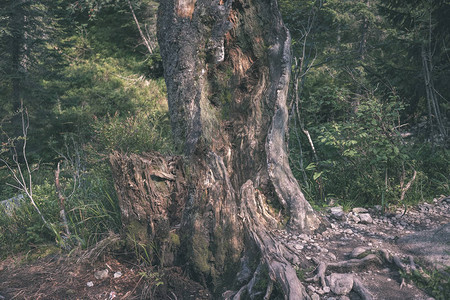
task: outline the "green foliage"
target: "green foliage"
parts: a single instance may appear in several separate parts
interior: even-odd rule
[[[420,271],[414,271],[409,274],[402,273],[402,277],[406,278],[413,281],[419,288],[425,291],[432,296],[437,300],[444,300],[450,298],[450,280],[448,275],[450,274],[450,267],[448,267],[443,270],[439,271],[438,270],[428,271],[427,270],[419,272]]]
[[[307,199],[314,201],[316,209],[334,202],[344,206],[381,204],[385,206],[403,204],[398,202],[406,185],[416,173],[415,179],[405,195],[403,202],[410,203],[448,193],[449,180],[448,151],[445,147],[445,141],[438,142],[442,137],[435,137],[429,120],[422,69],[421,46],[431,41],[425,41],[427,30],[432,30],[432,41],[437,47],[433,60],[435,64],[446,67],[435,69],[433,78],[442,96],[448,88],[448,59],[443,59],[440,44],[450,36],[448,29],[443,29],[448,20],[443,20],[436,10],[447,10],[448,6],[439,1],[433,4],[422,1],[413,4],[406,1],[365,1],[358,0],[334,1],[279,1],[284,19],[292,34],[294,54],[302,64],[302,70],[297,63],[294,73],[299,71],[299,88],[291,91],[293,100],[297,94],[299,114],[291,117],[290,147],[292,168],[301,185]],[[448,109],[443,95],[440,99],[442,112]],[[311,141],[303,134],[306,130],[310,133]],[[437,22],[428,24],[429,19]],[[429,129],[424,130],[424,122]]]

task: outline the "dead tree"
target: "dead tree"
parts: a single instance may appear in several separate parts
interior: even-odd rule
[[[172,129],[178,150],[183,153],[182,163],[169,162],[174,159],[151,155],[131,160],[117,153],[111,157],[116,186],[123,211],[134,213],[133,218],[153,237],[161,227],[154,224],[166,224],[163,235],[156,242],[168,248],[179,235],[181,242],[179,254],[174,260],[182,263],[192,277],[209,286],[215,294],[223,293],[224,298],[239,299],[244,295],[255,295],[259,293],[256,282],[266,276],[267,288],[263,293],[268,300],[276,282],[285,299],[309,299],[292,266],[293,256],[280,240],[280,232],[309,233],[319,228],[321,221],[304,197],[289,167],[285,138],[287,132],[288,112],[286,102],[291,68],[290,35],[282,21],[276,0],[213,0],[166,0],[160,2],[158,17],[158,39],[163,60]],[[128,212],[122,215],[125,225],[133,223]],[[167,197],[153,197],[162,188]],[[169,210],[174,206],[182,210]]]

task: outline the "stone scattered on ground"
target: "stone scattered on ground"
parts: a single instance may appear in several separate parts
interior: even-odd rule
[[[105,270],[100,270],[95,272],[94,275],[94,277],[98,280],[102,280],[107,278],[108,276],[109,270],[107,269],[103,269]]]
[[[327,276],[327,281],[329,285],[331,291],[337,295],[345,295],[349,293],[352,289],[353,287],[353,276],[350,274],[348,274],[332,273],[331,275]]]
[[[443,197],[430,203],[423,203],[405,210],[403,208],[383,214],[381,207],[367,208],[355,208],[350,212],[346,212],[340,207],[333,207],[323,216],[331,225],[322,232],[311,235],[304,234],[294,235],[279,229],[275,230],[276,236],[284,236],[279,240],[294,253],[295,263],[310,276],[314,276],[319,261],[329,264],[358,259],[369,253],[379,254],[383,252],[399,258],[404,264],[408,263],[409,256],[414,257],[418,267],[435,266],[450,266],[450,197]],[[139,297],[141,272],[132,265],[126,265],[110,258],[107,264],[109,270],[119,270],[110,277],[108,269],[104,269],[105,261],[94,264],[73,264],[69,258],[48,259],[24,266],[7,260],[0,262],[0,299],[20,299],[22,295],[30,295],[30,299],[51,299],[55,296],[59,299],[116,299]],[[355,268],[327,271],[328,284],[324,286],[318,281],[304,283],[311,299],[346,300],[357,300],[362,298],[355,290],[355,282],[360,283],[375,299],[404,300],[429,300],[434,299],[410,282],[404,282],[400,276],[397,265],[384,263],[380,265],[368,265],[361,268]],[[176,278],[178,299],[213,299],[210,293],[199,284],[183,277],[181,269],[173,269],[171,277]]]

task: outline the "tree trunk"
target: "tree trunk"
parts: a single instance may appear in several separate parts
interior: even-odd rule
[[[321,222],[303,195],[289,167],[285,138],[287,128],[288,112],[286,103],[291,67],[290,36],[281,19],[276,0],[214,0],[165,0],[160,3],[158,19],[158,36],[164,67],[172,129],[179,150],[184,152],[183,172],[186,183],[186,197],[182,202],[184,206],[179,231],[184,262],[192,277],[211,287],[216,294],[234,287],[235,292],[228,291],[223,297],[237,299],[244,295],[255,295],[259,292],[254,281],[261,280],[264,269],[268,285],[266,295],[268,300],[275,281],[286,299],[308,299],[291,263],[295,258],[283,245],[278,233],[285,229],[295,233],[317,230]]]

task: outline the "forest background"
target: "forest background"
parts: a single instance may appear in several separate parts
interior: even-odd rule
[[[119,232],[121,228],[120,216],[108,159],[113,150],[134,153],[153,151],[176,153],[171,135],[162,65],[156,38],[157,2],[148,0],[99,0],[15,1],[5,0],[0,3],[0,128],[1,132],[0,199],[5,200],[20,194],[32,196],[36,208],[28,200],[17,210],[0,212],[0,257],[56,241],[61,244],[68,229],[81,247],[90,247],[111,232]],[[449,195],[450,153],[448,149],[448,119],[450,88],[450,0],[355,0],[337,1],[279,0],[283,18],[292,35],[293,61],[289,108],[290,112],[289,150],[291,166],[307,199],[317,210],[333,204],[345,207],[381,205],[384,210],[430,200],[439,195]],[[61,196],[65,199],[66,225],[60,220]],[[219,99],[229,98],[225,83]]]

